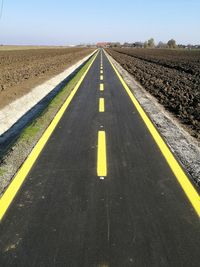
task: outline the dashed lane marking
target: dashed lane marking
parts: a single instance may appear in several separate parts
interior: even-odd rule
[[[100,91],[104,91],[104,84],[102,82],[100,85]]]
[[[105,110],[104,98],[100,98],[99,101],[99,112],[104,112]]]
[[[105,131],[99,131],[98,134],[98,140],[97,157],[97,176],[102,178],[107,176],[107,163],[106,146],[106,135]]]

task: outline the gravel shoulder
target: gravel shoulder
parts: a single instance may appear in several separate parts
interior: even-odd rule
[[[126,70],[114,59],[108,54],[107,55],[111,61],[115,66],[129,87],[133,92],[135,96],[155,125],[174,154],[182,165],[185,170],[187,171],[192,182],[196,185],[199,191],[200,179],[200,142],[196,138],[192,137],[180,122],[173,114],[168,111],[159,103],[157,98],[153,96],[142,87],[127,70]]]

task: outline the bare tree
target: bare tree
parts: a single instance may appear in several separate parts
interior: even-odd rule
[[[176,42],[174,39],[170,39],[167,44],[169,48],[176,48],[177,47]]]
[[[169,46],[167,44],[162,42],[163,41],[160,41],[157,46],[157,48],[167,48]]]
[[[144,43],[144,48],[147,48],[148,46],[148,44],[146,40]]]
[[[148,40],[148,47],[153,48],[155,47],[155,43],[153,38],[152,38]]]

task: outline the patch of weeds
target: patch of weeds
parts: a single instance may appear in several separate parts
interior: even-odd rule
[[[0,176],[3,176],[5,174],[6,170],[2,167],[0,167]]]

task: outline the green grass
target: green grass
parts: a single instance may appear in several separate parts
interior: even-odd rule
[[[21,142],[22,141],[30,143],[36,138],[37,138],[39,134],[41,135],[42,133],[48,126],[52,120],[55,114],[59,109],[62,105],[68,96],[71,91],[75,86],[88,67],[92,60],[92,57],[80,70],[66,85],[52,100],[47,107],[29,126],[25,128],[19,138]]]
[[[6,172],[6,170],[2,167],[0,167],[0,176],[3,176]]]

